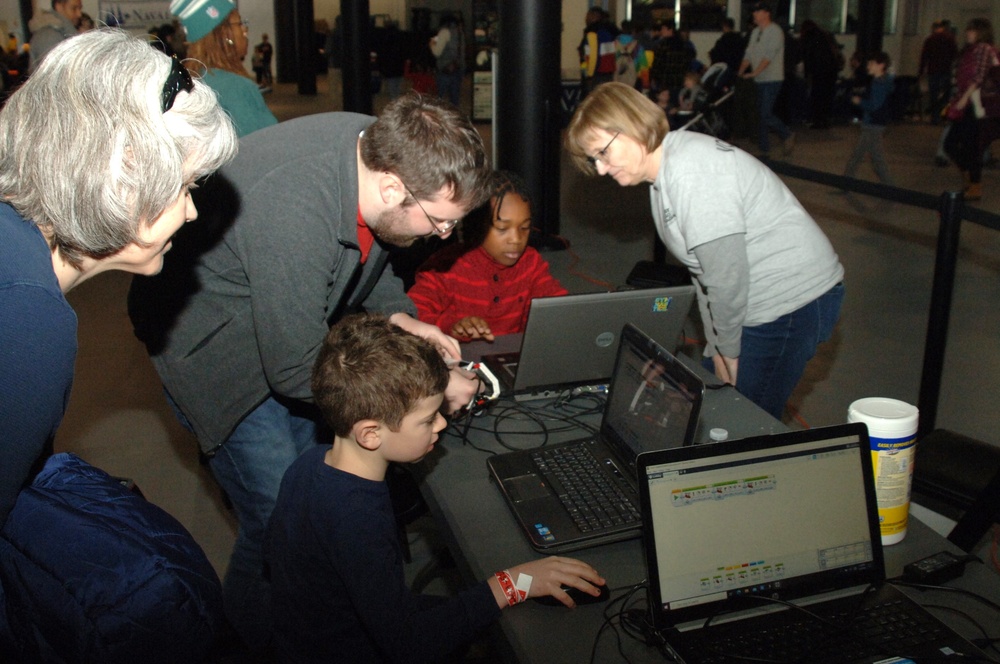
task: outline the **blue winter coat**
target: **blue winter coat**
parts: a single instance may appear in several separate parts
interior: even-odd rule
[[[217,575],[197,543],[177,520],[116,480],[70,453],[53,455],[31,485],[22,491],[0,534],[0,661],[91,662],[111,663],[198,662],[205,660],[223,620],[221,586]]]

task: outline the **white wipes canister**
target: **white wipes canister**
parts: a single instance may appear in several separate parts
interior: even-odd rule
[[[848,408],[848,422],[860,422],[866,424],[869,434],[882,543],[888,545],[900,542],[906,533],[914,462],[916,437],[918,421],[918,409],[912,405],[892,398],[872,397],[854,401]]]

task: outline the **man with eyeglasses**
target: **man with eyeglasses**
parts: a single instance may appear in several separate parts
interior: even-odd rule
[[[416,309],[386,261],[391,247],[408,247],[423,237],[449,237],[459,220],[488,196],[489,169],[482,140],[470,121],[446,102],[410,93],[390,103],[378,119],[351,113],[324,113],[282,123],[243,137],[238,158],[197,193],[201,224],[174,239],[173,264],[158,277],[134,281],[130,295],[130,315],[183,422],[193,430],[215,476],[235,507],[241,526],[224,583],[229,618],[250,648],[266,645],[268,637],[267,586],[262,573],[261,543],[284,471],[303,450],[316,443],[318,422],[310,388],[310,375],[319,347],[330,326],[346,313],[362,309],[385,314],[403,329],[434,341],[451,361],[461,357],[457,343],[437,328],[415,320]],[[468,404],[479,385],[472,374],[455,370],[446,397],[450,411]]]

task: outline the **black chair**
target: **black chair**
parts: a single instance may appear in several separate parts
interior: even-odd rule
[[[626,285],[639,289],[688,285],[692,283],[690,273],[687,268],[681,265],[667,263],[660,261],[640,260],[633,267],[626,279]]]
[[[965,552],[971,551],[994,523],[1000,520],[1000,447],[943,429],[936,429],[918,440],[912,490],[914,502],[958,521],[947,538]]]

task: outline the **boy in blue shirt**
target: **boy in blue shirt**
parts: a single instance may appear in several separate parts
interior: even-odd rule
[[[500,616],[500,611],[529,597],[549,595],[573,607],[562,586],[571,586],[597,596],[605,581],[590,565],[574,559],[551,557],[525,563],[501,572],[451,598],[413,594],[405,584],[401,547],[385,477],[389,462],[414,463],[428,454],[447,423],[439,412],[450,372],[433,344],[404,331],[380,315],[349,315],[331,329],[320,350],[311,379],[316,403],[334,434],[333,446],[320,445],[300,455],[284,476],[265,542],[265,556],[271,572],[275,647],[280,662],[334,662],[437,661],[460,649]]]
[[[883,139],[886,126],[891,120],[891,106],[890,101],[894,88],[894,77],[886,71],[891,62],[889,55],[883,51],[870,57],[867,63],[867,70],[871,78],[869,85],[863,96],[854,96],[851,101],[863,111],[861,130],[859,139],[845,168],[845,176],[854,177],[857,168],[866,154],[870,154],[873,168],[880,182],[887,185],[893,185],[893,181],[889,173],[884,151],[884,143]]]

